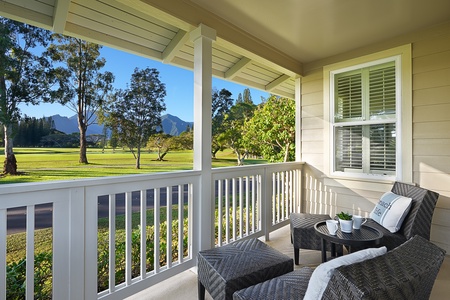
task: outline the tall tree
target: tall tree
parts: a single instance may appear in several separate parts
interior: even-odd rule
[[[278,161],[286,162],[294,159],[295,155],[295,101],[287,98],[281,98],[273,95],[268,98],[266,103],[261,104],[256,110],[252,118],[245,123],[245,129],[244,140],[248,147],[262,154],[266,160],[273,162]]]
[[[227,145],[236,154],[237,160],[237,165],[243,165],[245,158],[249,155],[249,150],[243,138],[245,130],[244,123],[251,118],[256,107],[253,103],[240,102],[231,107],[230,112],[226,115],[224,120],[223,125],[226,130],[219,135],[219,140]]]
[[[193,148],[193,129],[188,125],[185,131],[184,131],[178,136],[176,140],[178,144],[177,147],[177,149],[184,150],[192,150]]]
[[[250,90],[249,88],[245,88],[242,95],[241,93],[238,94],[238,98],[236,100],[236,104],[243,103],[253,104],[254,103],[252,99]]]
[[[30,104],[36,104],[42,100],[48,100],[52,92],[51,88],[56,79],[51,71],[51,66],[44,56],[35,54],[33,50],[39,47],[46,47],[51,35],[48,31],[25,24],[4,18],[0,18],[0,123],[3,128],[3,132],[5,152],[5,157],[3,169],[3,173],[13,175],[17,174],[17,163],[13,148],[13,124],[17,124],[20,116],[19,104],[23,103]]]
[[[54,100],[59,102],[75,112],[77,116],[80,139],[79,163],[87,164],[88,162],[86,151],[87,147],[86,133],[89,126],[96,122],[96,114],[111,90],[114,77],[112,73],[107,71],[102,73],[101,69],[105,66],[106,60],[100,57],[100,45],[92,43],[76,38],[56,34],[53,36],[57,42],[49,46],[46,53],[52,60],[60,65],[56,70],[60,78],[64,78],[64,93]]]
[[[230,109],[233,104],[232,93],[225,89],[221,89],[219,92],[217,89],[213,89],[212,96],[212,148],[211,146],[212,154],[212,158],[215,158],[218,151],[223,150],[224,146],[221,141],[218,137],[225,131],[226,127],[223,126],[223,122],[226,114],[230,113]]]
[[[163,161],[165,156],[173,149],[177,147],[177,138],[168,134],[162,133],[163,132],[151,135],[148,141],[147,146],[151,149],[156,148],[157,150],[157,161]]]
[[[140,160],[141,148],[145,146],[151,134],[155,133],[157,128],[161,127],[161,112],[165,110],[164,98],[166,94],[165,84],[160,81],[159,77],[159,73],[155,68],[147,68],[141,70],[137,67],[132,75],[130,86],[124,90],[118,90],[110,100],[105,108],[105,116],[106,124],[118,132],[118,136],[121,143],[129,148],[136,160],[136,168],[140,169]]]

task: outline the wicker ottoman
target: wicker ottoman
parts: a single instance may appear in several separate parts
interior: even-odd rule
[[[321,239],[315,232],[314,225],[319,222],[326,220],[331,219],[329,215],[325,214],[292,213],[291,212],[290,218],[291,240],[293,244],[294,250],[294,261],[297,266],[299,263],[299,249],[321,250]],[[342,247],[338,246],[336,249],[338,255],[342,255]],[[330,251],[331,249],[329,242],[327,245],[327,250]]]
[[[241,290],[234,293],[233,300],[276,300],[299,299],[303,299],[307,289],[310,278],[313,272],[313,269],[306,267],[294,271],[264,282]]]
[[[205,288],[215,300],[231,300],[234,292],[287,273],[293,271],[293,263],[292,259],[269,246],[257,239],[251,239],[216,248],[200,251],[198,255],[198,295],[200,300],[205,298]]]

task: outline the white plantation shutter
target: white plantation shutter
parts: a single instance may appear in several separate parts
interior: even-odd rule
[[[337,99],[335,107],[336,107],[335,120],[339,121],[355,119],[361,119],[362,115],[362,84],[361,73],[356,73],[358,74],[353,74],[341,76],[338,76],[337,80],[336,99]]]
[[[390,62],[342,73],[336,74],[334,78],[334,152],[334,171],[373,174],[395,174],[396,162],[396,67],[394,62]]]
[[[396,165],[396,141],[395,122],[390,124],[379,124],[370,126],[370,170],[389,171],[395,171]]]
[[[393,115],[395,118],[396,100],[396,88],[395,65],[385,66],[381,68],[374,68],[369,71],[369,94],[370,120],[380,116]]]
[[[351,169],[356,169],[354,170],[362,169],[362,126],[348,126],[344,127],[336,127],[335,133],[336,139],[336,169],[339,171],[343,171]]]

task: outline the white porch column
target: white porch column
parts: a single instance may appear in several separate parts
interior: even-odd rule
[[[199,190],[197,194],[194,198],[194,214],[195,218],[194,235],[198,241],[196,246],[198,250],[208,249],[214,246],[214,229],[213,225],[214,217],[214,199],[212,199],[211,160],[211,136],[212,132],[211,125],[212,97],[212,44],[216,37],[216,31],[200,23],[199,27],[191,32],[190,37],[194,44],[194,146],[194,152],[193,169],[201,171]]]
[[[302,161],[301,140],[302,136],[301,133],[301,102],[301,77],[299,77],[295,79],[295,161],[298,161],[296,162]]]
[[[295,161],[298,162],[302,161],[302,115],[301,92],[301,78],[300,76],[295,79]],[[295,205],[296,212],[302,212],[303,208],[302,207],[304,203],[303,195],[305,178],[304,177],[304,171],[297,171],[297,189],[296,191],[297,195]]]

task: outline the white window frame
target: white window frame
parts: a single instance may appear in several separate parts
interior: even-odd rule
[[[329,177],[342,178],[371,180],[378,181],[398,181],[412,182],[412,89],[411,44],[403,46],[345,61],[330,65],[324,67],[324,118],[325,122],[324,131],[324,163],[326,173]],[[367,174],[359,172],[351,172],[335,171],[334,142],[334,117],[335,113],[334,108],[334,81],[335,75],[346,72],[358,69],[382,64],[394,60],[396,69],[396,161],[396,170],[395,174]]]

